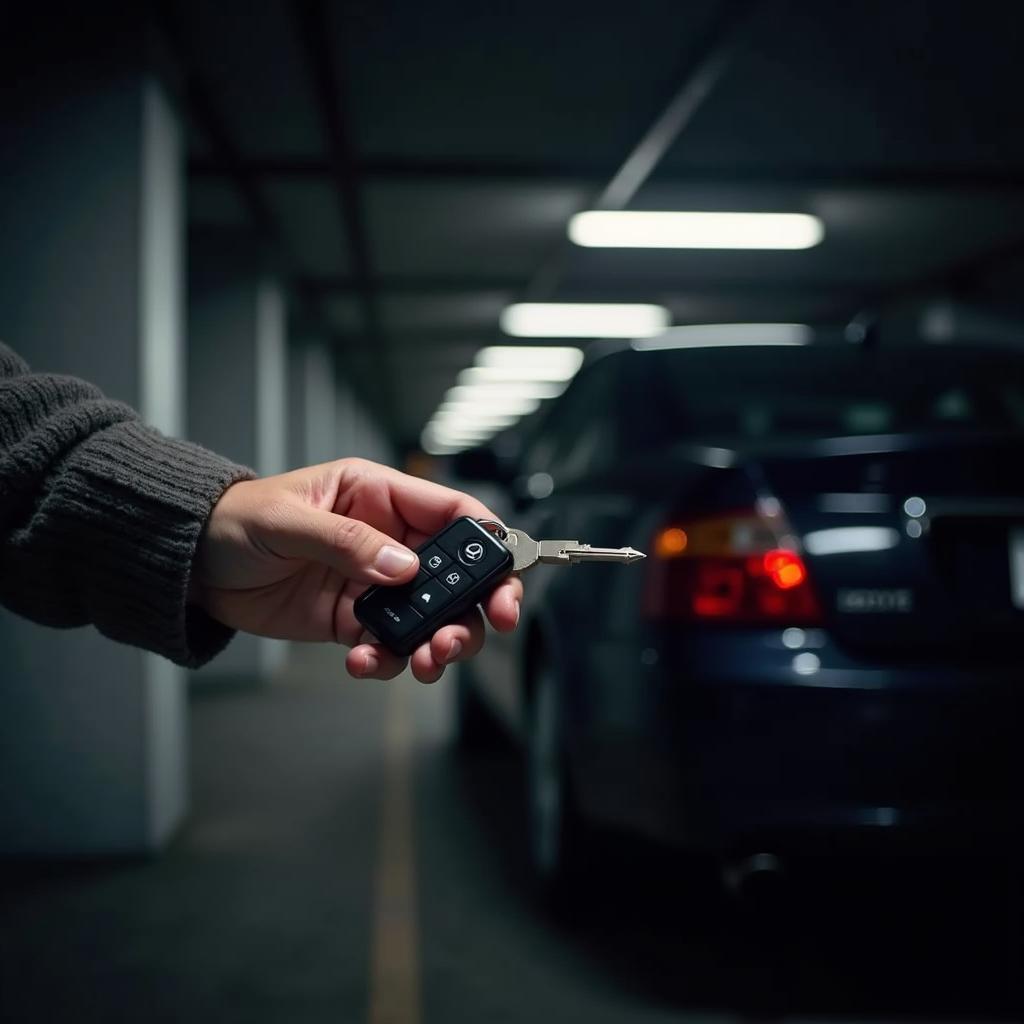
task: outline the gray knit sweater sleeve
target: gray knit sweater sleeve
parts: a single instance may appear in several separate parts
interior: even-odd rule
[[[215,502],[230,484],[254,474],[198,446],[170,439],[143,425],[131,407],[106,398],[98,389],[76,378],[31,373],[23,361],[0,343],[0,603],[16,613],[48,626],[69,627],[92,623],[107,637],[159,653],[180,664],[196,668],[224,648],[233,633],[187,601],[190,569],[202,530]]]

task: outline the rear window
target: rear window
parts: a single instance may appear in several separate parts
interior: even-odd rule
[[[658,443],[684,439],[730,442],[797,439],[887,433],[1024,432],[1024,356],[967,349],[911,347],[880,352],[855,349],[766,347],[629,353],[617,357],[631,360],[622,409],[624,433],[636,443]]]

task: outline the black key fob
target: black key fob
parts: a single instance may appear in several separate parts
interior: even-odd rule
[[[354,603],[355,616],[381,643],[395,654],[407,656],[442,626],[458,619],[469,609],[483,600],[512,570],[513,554],[490,532],[472,518],[464,517],[455,521],[417,549],[421,569],[412,582],[398,586],[371,585]]]

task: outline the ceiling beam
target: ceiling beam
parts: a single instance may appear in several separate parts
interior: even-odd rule
[[[595,202],[595,208],[603,210],[623,210],[647,181],[665,155],[686,129],[732,63],[751,8],[752,0],[733,0],[724,5],[720,20],[710,29],[705,55],[683,72],[679,88],[634,147]]]
[[[676,142],[722,77],[735,56],[757,0],[723,0],[699,44],[693,48],[687,47],[687,55],[676,77],[677,85],[667,102],[657,113],[606,185],[580,208],[622,209],[648,179],[670,147]],[[571,256],[572,244],[564,232],[534,275],[525,291],[525,297],[532,300],[548,298],[555,293]]]
[[[157,0],[152,8],[154,29],[163,41],[180,78],[180,90],[186,111],[208,143],[221,176],[237,193],[264,251],[263,257],[271,269],[285,281],[294,304],[289,313],[295,323],[309,324],[325,338],[334,339],[336,334],[317,296],[304,286],[305,267],[290,245],[262,191],[263,177],[243,159],[212,91],[202,75],[182,22],[180,7],[171,0]],[[358,371],[363,367],[354,367],[364,387],[377,380],[378,374]]]
[[[1024,190],[1024,167],[849,167],[837,168],[806,166],[738,168],[732,165],[658,174],[659,187],[710,189],[780,187],[814,190],[893,191],[923,191]],[[362,159],[355,165],[363,182],[404,182],[428,185],[436,183],[513,184],[560,185],[597,192],[615,171],[590,165],[580,165],[491,161],[450,161],[409,158]],[[332,176],[331,165],[324,159],[278,158],[243,161],[238,168],[253,182],[264,179],[324,181]],[[233,173],[216,158],[194,158],[188,164],[189,175],[197,179],[221,179]]]
[[[325,0],[294,0],[291,7],[317,104],[327,148],[327,162],[347,240],[347,247],[359,300],[366,339],[375,355],[378,367],[374,389],[379,404],[389,421],[394,424],[393,374],[381,325],[361,192],[360,176],[348,123],[346,93],[342,77],[336,66],[328,7]]]
[[[762,292],[769,295],[813,294],[864,295],[884,287],[884,282],[858,282],[827,280],[809,281],[750,279],[724,280],[719,277],[712,281],[689,280],[685,282],[648,279],[641,282],[623,282],[621,278],[589,278],[584,282],[564,286],[563,290],[581,302],[586,295],[596,300],[603,296],[608,301],[649,300],[654,294],[709,297],[747,296]],[[404,295],[454,297],[501,292],[515,294],[524,290],[524,279],[513,277],[486,278],[425,275],[381,275],[376,280],[378,295],[391,297]],[[304,277],[300,283],[310,294],[321,296],[357,294],[360,286],[355,277]]]
[[[301,267],[287,244],[283,233],[261,191],[259,177],[242,158],[210,89],[198,69],[198,65],[182,24],[179,7],[170,0],[159,0],[153,5],[154,27],[163,39],[181,77],[186,109],[213,151],[213,161],[241,198],[253,228],[266,247],[268,255],[284,274],[298,275]]]

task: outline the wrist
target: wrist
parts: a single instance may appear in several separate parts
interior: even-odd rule
[[[231,510],[236,506],[239,492],[252,484],[252,480],[238,480],[227,487],[214,504],[204,525],[197,544],[188,582],[187,603],[206,609],[207,590],[217,576],[218,568],[231,561],[230,539],[236,531],[231,527],[235,517]]]

